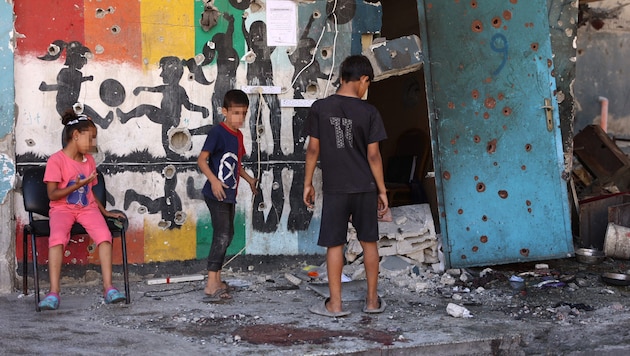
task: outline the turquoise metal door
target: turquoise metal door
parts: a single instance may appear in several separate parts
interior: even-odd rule
[[[568,257],[573,253],[567,184],[563,177],[564,164],[557,106],[547,11],[547,0],[445,1],[419,1],[418,8],[425,60],[425,70],[441,228],[447,265],[451,267],[478,266]]]

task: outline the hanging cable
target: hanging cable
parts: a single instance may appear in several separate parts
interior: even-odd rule
[[[330,85],[334,69],[335,63],[336,41],[337,41],[338,33],[338,20],[335,12],[337,6],[338,0],[335,0],[335,1],[332,12],[334,23],[335,34],[333,40],[333,46],[332,61],[331,70],[329,74],[326,86],[324,93],[324,97],[328,96],[327,95],[328,89]]]

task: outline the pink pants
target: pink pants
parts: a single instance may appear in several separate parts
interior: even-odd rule
[[[104,217],[96,205],[89,205],[85,207],[81,207],[69,205],[63,206],[56,206],[50,209],[49,214],[50,220],[49,224],[50,226],[49,247],[60,245],[66,246],[70,239],[70,232],[72,225],[76,222],[80,223],[85,229],[92,240],[98,245],[103,242],[112,242],[112,236]]]

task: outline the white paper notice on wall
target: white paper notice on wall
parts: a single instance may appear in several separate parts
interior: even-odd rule
[[[280,106],[283,107],[310,107],[316,99],[281,99],[280,102]]]
[[[297,3],[292,0],[266,0],[266,15],[267,37],[267,46],[297,46],[297,30],[298,26],[297,21]]]

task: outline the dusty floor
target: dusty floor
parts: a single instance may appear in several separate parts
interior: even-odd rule
[[[600,273],[630,269],[630,262],[609,259],[598,265],[579,264],[573,258],[540,262],[548,265],[549,269],[536,269],[534,263],[518,264],[437,273],[421,269],[382,273],[379,290],[388,304],[387,310],[378,316],[361,313],[362,302],[355,292],[344,306],[353,312],[349,317],[332,319],[310,314],[307,307],[323,299],[304,281],[297,286],[284,277],[288,273],[298,276],[304,266],[321,264],[323,257],[273,259],[248,256],[236,260],[225,273],[225,278],[240,286],[233,294],[233,299],[224,303],[203,303],[203,281],[170,284],[148,285],[147,280],[168,275],[164,271],[171,271],[171,276],[203,273],[203,264],[138,266],[132,267],[131,304],[105,305],[100,294],[99,275],[94,270],[64,278],[61,307],[58,311],[35,313],[33,295],[24,296],[19,292],[0,297],[0,354],[39,354],[43,353],[86,354],[136,354],[140,352],[159,354],[304,354],[313,355],[336,354],[479,354],[585,355],[594,353],[627,354],[630,350],[630,287],[609,285],[601,282]],[[472,318],[455,318],[445,311],[449,302],[465,307],[472,314]],[[508,279],[513,275],[521,275],[527,283],[526,291],[519,292],[511,287]],[[122,287],[122,278],[117,274],[118,286]]]

